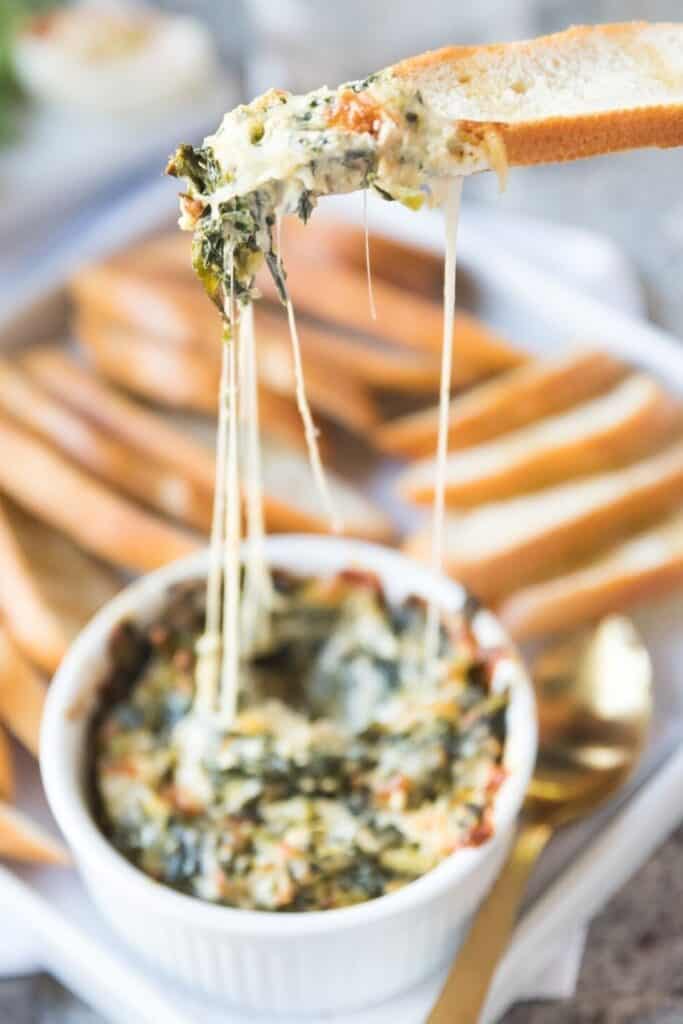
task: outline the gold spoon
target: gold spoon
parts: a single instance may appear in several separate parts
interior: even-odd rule
[[[504,867],[479,910],[450,971],[444,987],[428,1019],[428,1024],[477,1024],[496,968],[509,942],[526,885],[534,865],[556,828],[588,815],[622,786],[638,762],[651,719],[651,666],[649,657],[629,619],[614,616],[603,620],[591,634],[546,651],[537,661],[533,672],[539,716],[539,754],[524,805],[521,827]]]

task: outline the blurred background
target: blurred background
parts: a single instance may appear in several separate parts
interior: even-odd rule
[[[0,7],[0,271],[0,299],[25,291],[32,280],[79,247],[88,226],[113,202],[145,184],[158,183],[165,156],[179,139],[198,140],[215,125],[224,109],[273,85],[299,91],[360,76],[406,55],[443,44],[509,40],[554,31],[575,23],[639,18],[676,19],[682,10],[679,0],[480,0],[475,4],[456,4],[442,0],[348,0],[324,3],[311,0],[159,0],[147,4],[101,0],[66,5],[56,0],[2,0]],[[677,284],[683,263],[683,200],[680,196],[678,163],[646,152],[570,166],[514,173],[501,200],[489,175],[468,184],[467,197],[496,203],[498,211],[520,211],[605,232],[624,249],[643,275],[651,314],[666,326],[678,330],[683,322],[683,296]]]

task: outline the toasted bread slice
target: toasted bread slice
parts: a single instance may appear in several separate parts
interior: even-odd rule
[[[310,465],[304,455],[267,440],[263,445],[263,468],[264,512],[270,529],[287,532],[294,531],[324,533],[329,531],[330,525],[318,492],[314,485]],[[337,474],[328,471],[326,475],[334,506],[344,525],[344,532],[349,535],[376,541],[386,541],[393,536],[393,527],[387,516],[355,487]]]
[[[10,416],[48,442],[52,442],[63,452],[90,471],[116,488],[165,514],[197,529],[208,531],[211,523],[212,489],[198,485],[164,464],[155,462],[101,429],[51,396],[18,367],[5,360],[0,360],[0,410]]]
[[[68,865],[70,861],[69,853],[61,843],[16,808],[0,801],[0,857],[26,862],[32,862],[44,864]]]
[[[358,434],[367,434],[375,426],[378,416],[374,401],[366,385],[358,379],[348,379],[345,386],[340,389],[339,382],[340,370],[318,353],[306,351],[303,355],[306,390],[311,405],[331,420]],[[293,397],[295,393],[295,383],[293,359],[290,338],[279,330],[271,330],[267,322],[257,315],[257,354],[259,379],[268,389],[286,397]]]
[[[441,304],[405,290],[386,281],[376,280],[373,287],[377,318],[373,318],[368,299],[367,280],[363,273],[351,266],[339,265],[332,270],[324,265],[316,265],[286,251],[285,258],[289,273],[288,286],[295,309],[323,321],[420,352],[434,355],[440,352],[443,333],[443,317]],[[528,359],[527,355],[499,336],[470,314],[460,311],[456,315],[454,358],[454,381],[461,385],[524,363]],[[277,298],[276,287],[270,276],[265,273],[259,277],[259,284],[264,294],[272,300]]]
[[[37,757],[39,752],[39,740],[42,715],[46,694],[46,684],[31,665],[26,660],[13,641],[4,625],[0,622],[0,719],[29,752]]]
[[[625,373],[625,366],[604,351],[589,349],[573,349],[556,357],[532,362],[503,374],[454,399],[450,406],[448,443],[450,450],[470,447],[523,427],[544,417],[562,412],[581,402],[605,392]],[[375,432],[375,441],[381,449],[395,455],[408,457],[432,455],[436,449],[438,430],[438,405],[385,422]]]
[[[439,302],[443,291],[443,256],[425,249],[373,231],[368,237],[372,279],[384,280],[411,293],[415,293]],[[306,225],[291,217],[282,228],[287,247],[295,245],[298,254],[316,262],[341,263],[351,266],[367,275],[365,233],[362,227],[329,218],[322,212]]]
[[[422,352],[393,344],[381,339],[363,336],[309,320],[305,317],[298,317],[297,325],[306,368],[312,359],[326,362],[334,379],[341,373],[350,378],[350,384],[355,388],[358,382],[386,391],[430,393],[438,391],[440,375],[440,360],[435,353]],[[288,332],[285,311],[264,302],[257,307],[256,318],[258,343],[267,334],[282,335]]]
[[[633,375],[605,395],[493,441],[450,455],[447,461],[444,498],[449,506],[466,507],[529,492],[580,476],[610,470],[648,454],[672,439],[683,423],[682,409],[653,379],[643,375]],[[410,502],[427,503],[433,501],[436,463],[432,459],[419,462],[404,472],[398,480],[399,493]]]
[[[75,328],[78,339],[85,349],[97,370],[110,380],[151,401],[176,408],[213,415],[217,410],[220,367],[220,347],[216,346],[215,352],[194,353],[171,347],[162,338],[132,334],[128,328],[90,312],[82,312],[77,318]]]
[[[479,597],[488,601],[501,598],[526,585],[566,571],[578,562],[595,554],[619,537],[646,526],[678,506],[683,500],[683,442],[678,442],[660,453],[622,469],[554,487],[537,493],[483,506],[473,511],[447,517],[445,529],[444,548],[446,570],[465,584]],[[409,539],[405,548],[418,557],[429,558],[431,533],[426,529]]]
[[[426,106],[448,121],[461,123],[463,143],[469,142],[473,149],[462,154],[461,174],[496,165],[495,155],[482,146],[488,128],[496,131],[502,140],[508,165],[526,165],[564,161],[646,146],[669,147],[683,144],[683,24],[630,23],[579,27],[526,42],[481,46],[454,46],[426,53],[393,66],[392,75],[419,92]]]
[[[4,417],[0,415],[0,448],[4,455],[0,462],[0,490],[33,515],[65,533],[86,550],[112,564],[135,571],[145,572],[196,550],[199,541],[195,536],[176,527],[122,497]]]
[[[78,337],[96,367],[104,376],[143,398],[168,407],[208,415],[216,415],[218,404],[220,346],[202,356],[170,348],[157,338],[130,334],[127,329],[89,316],[80,316],[77,322]],[[292,396],[264,385],[261,377],[259,392],[259,415],[262,426],[270,433],[279,436],[287,443],[303,448],[305,443],[299,414]]]
[[[160,337],[168,345],[204,353],[211,350],[218,350],[221,337],[221,323],[215,307],[210,303],[189,268],[185,272],[149,269],[136,259],[134,250],[132,256],[125,252],[102,262],[87,266],[72,279],[71,292],[77,307],[102,320],[110,321],[140,334]]]
[[[112,598],[120,588],[121,580],[117,574],[79,549],[69,538],[23,512],[20,508],[3,501],[0,505],[0,605],[6,629],[25,656],[47,673],[54,672],[72,639],[99,607]]]
[[[643,532],[611,549],[606,555],[570,573],[518,591],[505,601],[500,609],[503,621],[513,636],[520,641],[546,634],[561,633],[573,630],[612,612],[622,610],[634,604],[652,600],[683,584],[683,513],[678,512],[653,529]]]
[[[211,448],[195,440],[185,432],[173,426],[155,412],[115,390],[74,360],[61,345],[43,345],[30,348],[21,358],[21,365],[46,391],[131,448],[144,454],[161,464],[167,465],[198,486],[209,491],[213,491],[215,472],[215,457]]]
[[[15,782],[11,748],[9,739],[4,729],[0,725],[0,801],[10,801],[14,798]]]

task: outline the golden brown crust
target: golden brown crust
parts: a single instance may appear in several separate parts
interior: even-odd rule
[[[14,772],[10,745],[8,737],[4,730],[0,725],[0,801],[11,801],[14,796]]]
[[[195,536],[176,527],[120,496],[3,417],[0,417],[0,445],[4,454],[0,464],[0,489],[29,512],[70,536],[78,545],[114,565],[140,572],[148,571],[196,550],[199,542]]]
[[[557,116],[508,124],[503,120],[464,120],[459,123],[481,134],[491,129],[498,132],[505,145],[509,166],[563,162],[642,147],[668,148],[683,145],[683,105],[672,103],[579,114],[574,116]],[[556,34],[522,42],[476,46],[452,46],[428,52],[395,64],[391,70],[398,78],[420,81],[420,76],[434,69],[452,69],[454,84],[466,88],[470,79],[479,80],[488,72],[481,65],[489,65],[494,80],[498,68],[513,55],[523,65],[526,58],[531,68],[537,56],[545,51],[561,53],[564,49],[591,46],[602,39],[614,41],[645,64],[654,65],[655,76],[660,71],[658,59],[650,43],[641,38],[643,32],[655,28],[665,31],[680,31],[681,25],[665,24],[654,26],[642,21],[637,22],[591,26],[577,26]]]
[[[624,610],[634,605],[662,597],[683,582],[683,553],[672,553],[667,562],[642,570],[630,569],[623,566],[613,565],[602,570],[596,565],[521,590],[507,599],[498,611],[503,622],[513,637],[520,642],[543,635],[568,632],[594,621],[609,613]]]
[[[16,738],[37,758],[39,752],[40,730],[43,709],[47,691],[45,683],[23,656],[12,640],[3,624],[0,623],[0,718]]]
[[[625,367],[606,352],[585,349],[560,359],[534,361],[501,375],[458,397],[452,404],[449,421],[449,450],[462,449],[477,445],[526,426],[546,416],[562,413],[582,401],[591,399],[605,392],[625,374]],[[435,452],[438,432],[438,406],[387,421],[376,429],[374,438],[378,447],[392,454],[403,456],[429,456]]]
[[[100,430],[97,426],[52,397],[18,367],[0,358],[0,409],[72,458],[81,465],[116,488],[167,515],[199,530],[209,530],[211,522],[212,490],[198,485],[169,467],[141,456],[137,450]]]
[[[21,365],[38,384],[57,399],[132,448],[174,469],[200,487],[212,492],[214,484],[215,462],[213,453],[210,449],[168,423],[163,417],[113,389],[69,356],[61,345],[43,345],[31,349],[20,358]]]
[[[473,554],[459,547],[449,549],[446,541],[445,560],[446,570],[466,585],[481,599],[487,601],[499,600],[520,588],[549,578],[566,570],[567,566],[597,554],[618,537],[643,529],[678,506],[683,495],[683,444],[679,443],[670,449],[671,461],[657,477],[637,486],[624,484],[623,492],[578,514],[565,517],[562,505],[558,503],[557,521],[518,539],[506,547]],[[422,531],[406,541],[405,549],[416,557],[426,560],[430,553],[430,539],[428,531]],[[495,507],[500,511],[499,524],[504,537],[505,524],[511,514],[525,514],[523,509],[506,507],[506,501]],[[552,492],[542,492],[543,499]]]
[[[68,646],[69,638],[53,609],[46,605],[28,562],[1,504],[0,505],[0,602],[6,626],[15,642],[32,661],[47,672],[54,672]]]
[[[671,148],[683,145],[683,107],[674,105],[569,117],[560,117],[516,125],[493,125],[500,133],[504,142],[510,166],[518,166],[565,162],[615,152],[647,147]]]
[[[573,437],[553,435],[553,418],[544,436],[538,435],[535,445],[528,437],[520,438],[514,453],[507,445],[516,435],[507,435],[463,454],[450,456],[445,483],[445,499],[447,506],[466,508],[538,490],[579,477],[616,469],[647,455],[671,441],[680,430],[683,421],[680,406],[651,381],[650,393],[641,397],[639,406],[620,419],[590,431],[593,402],[585,410],[583,426],[577,424]],[[430,504],[434,498],[436,468],[434,461],[404,470],[397,482],[398,493],[406,500],[420,504]],[[502,452],[493,468],[487,458],[498,449]],[[476,457],[480,460],[476,468],[471,463]],[[578,407],[574,413],[583,413],[583,407]]]

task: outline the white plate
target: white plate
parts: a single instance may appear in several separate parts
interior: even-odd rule
[[[544,992],[541,979],[558,947],[565,948],[570,930],[585,923],[676,826],[683,815],[683,755],[674,752],[683,722],[683,690],[679,685],[677,665],[683,663],[683,641],[676,630],[683,614],[683,599],[675,598],[646,610],[636,618],[654,658],[656,715],[651,742],[638,777],[620,799],[589,821],[565,831],[553,841],[534,877],[530,897],[512,945],[498,973],[489,1009],[492,1019],[522,995]],[[511,220],[492,244],[493,225],[479,211],[465,208],[459,254],[460,266],[475,279],[479,313],[538,352],[580,337],[600,342],[656,373],[683,395],[683,356],[675,340],[662,331],[580,292],[519,256]],[[251,1019],[230,1008],[207,1005],[165,980],[156,987],[153,973],[140,976],[139,967],[98,919],[75,874],[25,867],[14,874],[30,885],[28,893],[0,877],[0,906],[23,918],[36,934],[38,959],[111,1019],[132,1020],[125,992],[138,999],[135,1020],[152,1022],[163,998],[171,1001],[174,1019],[237,1022]],[[51,266],[12,307],[10,322],[0,323],[0,343],[52,335],[64,326],[64,305],[60,298],[60,286],[76,264],[133,238],[172,217],[166,194],[139,195],[109,214],[102,224]],[[580,231],[564,237],[568,274],[594,267],[593,288],[607,295],[606,282],[615,277],[620,258],[610,245]],[[441,247],[441,224],[437,216],[409,214],[397,204],[371,203],[370,226],[430,247]],[[346,1024],[422,1021],[442,979],[436,978],[392,1003],[345,1018]],[[34,765],[25,758],[20,768],[21,801],[41,816],[46,814]],[[638,313],[641,300],[626,276],[614,303]],[[358,220],[362,210],[356,196],[343,201],[330,201],[326,208]],[[520,225],[528,244],[533,234],[537,247],[548,234],[547,225]],[[52,903],[49,912],[41,911],[35,901],[43,895]],[[565,986],[570,987],[576,964],[570,964]],[[87,962],[79,953],[84,947],[93,951]],[[117,983],[127,977],[127,988]],[[62,924],[60,910],[69,920]]]

